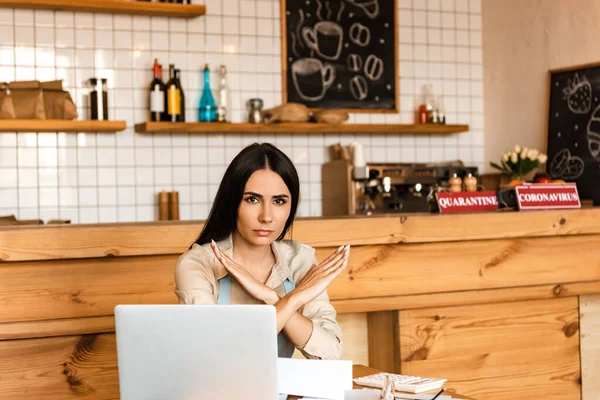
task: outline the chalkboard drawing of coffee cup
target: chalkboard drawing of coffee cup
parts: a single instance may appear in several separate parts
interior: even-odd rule
[[[335,80],[336,75],[334,66],[329,63],[324,63],[317,59],[313,58],[302,58],[293,62],[291,68],[293,81],[296,91],[301,98],[306,101],[318,101],[322,99]]]
[[[374,19],[378,16],[379,12],[379,0],[348,0],[348,2],[352,3],[357,6],[361,8],[370,19]]]
[[[337,60],[340,56],[342,48],[343,36],[343,29],[339,24],[329,21],[322,21],[315,24],[314,28],[306,27],[302,28],[302,34],[305,42],[309,48],[313,50],[321,57],[328,60]]]

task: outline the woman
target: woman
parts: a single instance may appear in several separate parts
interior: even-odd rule
[[[342,331],[336,321],[336,313],[329,301],[326,289],[331,282],[347,265],[350,246],[342,246],[319,264],[316,259],[314,249],[298,242],[282,240],[293,223],[300,195],[297,171],[288,157],[273,145],[255,143],[242,150],[234,159],[226,170],[200,237],[178,261],[175,272],[176,290],[180,303],[189,304],[268,304],[276,307],[279,352],[279,357],[291,357],[296,347],[308,358],[323,359],[340,359],[342,352]]]

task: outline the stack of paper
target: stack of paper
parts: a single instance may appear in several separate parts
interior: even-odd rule
[[[289,395],[302,396],[309,398],[331,400],[344,400],[345,391],[352,390],[352,362],[344,360],[316,360],[296,359],[278,358],[278,385],[279,393]]]

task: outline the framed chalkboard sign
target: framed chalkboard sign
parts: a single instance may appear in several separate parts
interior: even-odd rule
[[[554,178],[577,183],[579,194],[582,199],[600,199],[600,63],[549,71],[549,77],[550,98],[549,103],[548,128],[548,156],[547,169],[549,174]]]
[[[397,33],[397,0],[281,0],[282,39],[283,103],[293,102],[305,104],[310,108],[332,108],[355,112],[398,112],[398,56]]]

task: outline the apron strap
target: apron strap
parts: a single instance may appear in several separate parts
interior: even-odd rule
[[[217,304],[222,305],[227,305],[231,304],[231,279],[230,275],[226,275],[226,276],[219,280],[219,295]]]

